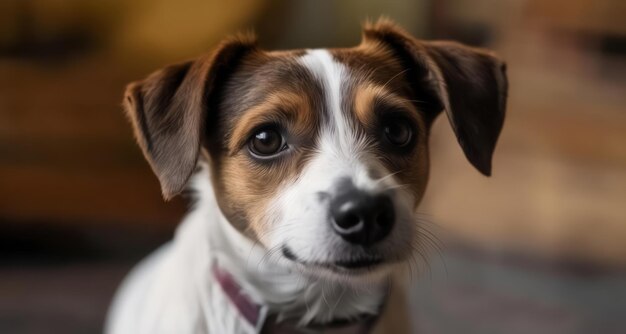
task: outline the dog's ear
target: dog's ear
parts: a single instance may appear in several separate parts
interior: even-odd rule
[[[214,105],[209,102],[218,94],[220,86],[245,54],[256,47],[253,37],[239,36],[225,41],[210,54],[196,60],[169,66],[152,74],[142,81],[132,83],[127,86],[124,101],[124,108],[134,128],[137,141],[150,165],[160,182],[164,198],[169,199],[182,191],[196,166],[201,144],[206,127],[205,122],[208,110]]]
[[[441,110],[445,111],[460,144],[467,158],[479,171],[488,176],[491,174],[491,164],[493,152],[504,121],[507,92],[508,88],[505,63],[486,50],[466,46],[453,42],[430,42],[417,40],[388,20],[381,20],[374,24],[366,24],[363,34],[363,43],[377,43],[393,53],[407,70],[404,74],[418,100],[425,102],[431,107],[433,119]]]

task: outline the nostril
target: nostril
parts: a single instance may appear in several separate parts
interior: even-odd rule
[[[343,228],[349,228],[354,226],[358,224],[361,220],[361,218],[357,215],[353,213],[347,213],[343,218],[342,220],[338,222],[338,225]]]
[[[379,214],[376,218],[376,224],[380,226],[383,226],[387,224],[389,220],[388,217],[388,215],[383,212],[384,213]]]
[[[341,206],[341,207],[334,215],[335,225],[338,232],[342,234],[346,234],[353,233],[357,232],[361,230],[363,226],[363,219],[359,212],[358,208],[353,205],[353,203],[348,202]]]
[[[375,220],[377,225],[382,226],[393,224],[393,222],[395,218],[394,210],[392,205],[389,201],[383,200],[383,204],[381,206],[379,211],[376,216]]]

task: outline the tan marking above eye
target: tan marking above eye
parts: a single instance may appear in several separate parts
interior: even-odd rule
[[[252,108],[243,114],[236,124],[228,143],[228,150],[230,155],[234,154],[243,147],[250,137],[252,131],[256,128],[267,123],[276,123],[287,126],[294,136],[300,136],[315,128],[317,117],[313,111],[308,97],[304,94],[298,94],[294,92],[287,91],[285,92],[275,92],[268,96],[264,102]]]
[[[416,109],[410,101],[395,94],[388,91],[383,85],[368,83],[359,85],[356,89],[354,96],[354,112],[358,120],[367,127],[372,127],[376,125],[379,117],[387,110],[392,110],[404,111],[401,115],[407,117],[417,123],[420,129],[424,129],[424,124]]]

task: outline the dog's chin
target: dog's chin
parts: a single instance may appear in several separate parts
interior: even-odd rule
[[[318,277],[349,283],[371,283],[383,280],[387,278],[391,272],[393,266],[398,264],[399,261],[391,261],[381,256],[364,256],[356,259],[328,261],[310,261],[298,258],[289,248],[283,246],[282,251],[283,257],[302,272],[308,275]]]

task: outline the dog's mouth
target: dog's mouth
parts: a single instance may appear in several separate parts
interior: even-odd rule
[[[356,258],[338,260],[330,262],[317,262],[305,261],[297,257],[287,246],[282,246],[282,253],[285,258],[297,263],[308,266],[320,267],[326,269],[337,272],[346,273],[364,272],[373,270],[383,264],[384,260],[382,256],[363,256]]]

